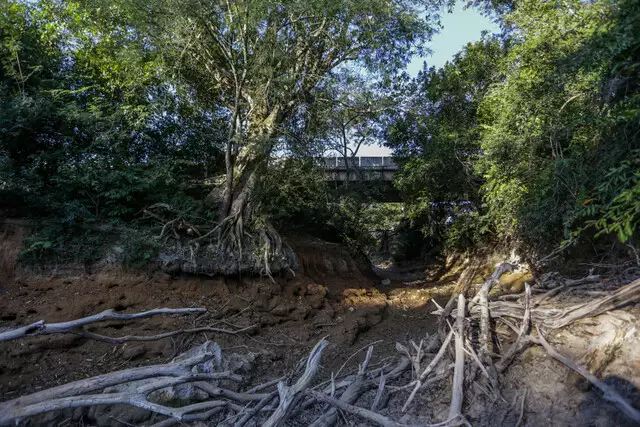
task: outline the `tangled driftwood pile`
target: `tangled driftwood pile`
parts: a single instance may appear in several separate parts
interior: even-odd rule
[[[539,345],[553,358],[580,374],[601,392],[602,397],[635,422],[640,422],[640,411],[611,387],[584,368],[558,352],[544,337],[550,331],[565,327],[580,319],[595,316],[640,300],[640,278],[624,285],[609,285],[598,276],[589,276],[575,281],[551,276],[537,282],[534,287],[526,283],[524,294],[490,298],[492,288],[503,272],[513,267],[504,263],[480,288],[476,295],[467,300],[463,293],[454,295],[447,306],[436,311],[440,316],[440,331],[417,343],[397,344],[397,357],[375,365],[371,362],[374,346],[369,346],[357,371],[349,374],[336,373],[323,382],[318,382],[318,374],[328,341],[322,338],[310,352],[306,360],[290,375],[257,385],[247,385],[246,380],[228,361],[217,344],[208,341],[175,358],[171,363],[117,371],[52,388],[0,403],[0,425],[13,425],[47,413],[126,404],[149,412],[147,425],[164,426],[198,424],[237,426],[254,425],[272,426],[293,425],[330,426],[348,418],[370,425],[393,426],[439,426],[470,425],[463,411],[463,402],[477,392],[474,384],[488,396],[500,399],[503,376],[513,362],[530,346]],[[202,309],[157,309],[149,312],[125,315],[109,311],[74,321],[56,324],[38,323],[0,333],[0,342],[38,334],[71,333],[111,342],[158,339],[180,333],[191,333],[197,330],[182,330],[146,337],[107,337],[86,331],[85,325],[103,320],[142,318],[157,314],[198,312]],[[451,378],[449,411],[441,420],[423,420],[401,415],[416,403],[416,397],[430,387],[442,387]],[[512,343],[501,342],[495,331],[498,322],[512,329]],[[587,295],[587,299],[574,305],[560,299],[569,292]],[[384,409],[391,398],[403,401],[401,413]],[[216,330],[209,328],[213,332],[240,333],[238,328]]]

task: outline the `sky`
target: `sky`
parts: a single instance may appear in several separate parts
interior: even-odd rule
[[[422,70],[424,61],[430,66],[441,67],[457,53],[468,43],[480,40],[482,31],[486,30],[492,33],[499,31],[499,27],[488,18],[482,15],[474,8],[464,9],[464,2],[458,2],[451,13],[443,13],[441,22],[443,26],[439,33],[435,35],[429,43],[432,54],[424,58],[415,58],[409,65],[407,69],[410,75],[415,76]],[[391,154],[389,148],[377,146],[362,146],[357,155],[364,156],[387,156]]]

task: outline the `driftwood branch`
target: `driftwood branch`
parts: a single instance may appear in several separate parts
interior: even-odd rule
[[[210,374],[191,374],[175,378],[161,378],[139,387],[133,392],[114,393],[74,396],[51,400],[27,406],[21,406],[13,408],[9,407],[7,412],[0,415],[0,425],[7,425],[25,418],[53,411],[71,408],[86,407],[104,405],[126,404],[181,420],[186,414],[208,408],[212,405],[218,406],[218,403],[209,401],[178,408],[171,407],[151,402],[148,398],[149,394],[161,389],[191,382],[210,380],[233,379],[233,374],[226,372]]]
[[[186,414],[220,406],[218,403],[210,401],[178,408],[169,407],[150,401],[148,395],[155,391],[186,383],[226,379],[238,382],[242,378],[230,372],[198,373],[193,371],[193,367],[213,359],[219,350],[218,346],[212,343],[205,343],[196,349],[194,356],[167,364],[135,368],[111,373],[70,383],[0,403],[0,425],[10,425],[26,418],[61,409],[93,406],[100,405],[127,404],[182,420]],[[107,388],[141,380],[146,380],[131,391],[110,393],[95,393]]]
[[[156,377],[178,377],[188,375],[191,371],[191,367],[204,362],[210,358],[212,354],[204,352],[190,358],[179,362],[141,367],[118,371],[62,385],[4,402],[0,403],[0,413],[5,412],[6,407],[22,405],[30,405],[54,399],[96,392],[105,388],[128,382],[136,381]]]
[[[513,361],[526,344],[524,344],[526,335],[529,331],[531,326],[531,286],[527,283],[525,283],[525,297],[524,302],[525,308],[523,321],[517,337],[515,341],[509,349],[502,357],[496,365],[498,371],[503,372]]]
[[[485,286],[483,285],[479,293],[480,315],[480,336],[481,352],[483,356],[488,356],[491,352],[491,346],[492,340],[490,327],[491,321],[488,300],[488,296],[491,286]]]
[[[359,416],[380,426],[387,427],[407,427],[411,425],[396,422],[375,412],[356,406],[347,403],[320,392],[312,390],[307,390],[306,393],[310,396],[314,397],[317,400],[328,403],[346,412]]]
[[[637,302],[640,298],[640,278],[631,283],[618,289],[610,295],[603,298],[597,299],[584,304],[572,307],[564,311],[561,317],[551,322],[549,327],[556,329],[566,326],[580,319],[587,317],[593,317],[628,304],[630,302]]]
[[[444,356],[453,336],[453,331],[450,331],[436,355],[425,369],[419,376],[419,378],[415,381],[415,385],[410,395],[404,405],[401,411],[405,412],[414,398],[416,394],[429,374],[430,374]]]
[[[374,346],[370,346],[365,357],[364,361],[360,366],[357,375],[353,381],[345,390],[340,397],[340,401],[350,404],[355,403],[365,390],[365,382],[367,369],[371,358]],[[325,413],[310,425],[310,427],[328,427],[332,426],[336,423],[338,416],[338,410],[334,407]]]
[[[608,401],[613,403],[623,413],[634,421],[640,423],[640,410],[636,409],[624,398],[608,385],[603,382],[591,373],[585,368],[579,365],[561,354],[547,342],[544,336],[538,328],[539,340],[540,343],[551,357],[557,360],[584,377],[603,393],[603,398]]]
[[[456,295],[460,293],[465,294],[471,286],[473,278],[478,270],[478,265],[474,264],[466,269],[461,275],[459,279],[454,293],[451,297],[442,311],[442,317],[445,318],[450,316],[452,311],[457,303]],[[484,281],[481,287],[481,291],[486,288],[489,290],[498,282],[500,278],[504,273],[513,271],[518,266],[506,263],[501,263],[492,274],[491,276]],[[476,304],[479,300],[478,294],[470,303],[470,306]]]
[[[261,400],[256,406],[252,408],[244,414],[240,420],[234,424],[234,427],[242,427],[250,420],[254,417],[264,408],[269,404],[276,398],[276,394],[274,393],[266,397]]]
[[[318,400],[332,405],[346,412],[363,418],[377,425],[384,427],[441,427],[457,425],[459,424],[460,417],[458,416],[440,423],[432,424],[427,424],[423,423],[419,424],[408,424],[397,422],[376,412],[360,407],[354,405],[348,404],[330,396],[314,390],[307,390],[306,393]]]
[[[588,317],[593,317],[637,301],[640,297],[640,278],[601,298],[585,303],[563,309],[538,307],[531,309],[531,320],[535,323],[551,329],[556,329],[564,327],[578,320]],[[491,317],[510,317],[524,320],[524,308],[516,302],[504,301],[489,301],[489,308]],[[480,308],[476,305],[469,309],[470,316],[480,316]],[[441,309],[432,312],[438,315],[442,313]],[[452,315],[457,315],[457,311],[453,310]]]
[[[153,427],[168,427],[198,423],[243,427],[247,425],[280,426],[295,424],[323,427],[334,426],[342,415],[346,423],[359,416],[366,424],[394,427],[411,427],[410,421],[393,419],[391,415],[378,413],[390,395],[408,393],[402,412],[406,412],[418,393],[433,384],[451,379],[451,400],[446,421],[436,424],[419,424],[424,427],[468,425],[463,413],[463,401],[474,399],[474,388],[465,389],[465,385],[476,381],[476,374],[483,372],[476,385],[481,392],[497,398],[501,397],[496,369],[503,373],[527,346],[535,343],[543,345],[550,356],[583,375],[604,393],[605,399],[612,402],[634,421],[640,422],[640,412],[612,389],[586,370],[560,354],[540,335],[539,340],[530,334],[532,323],[551,328],[563,327],[579,319],[600,314],[638,300],[640,296],[640,279],[607,294],[599,294],[583,304],[567,307],[558,299],[543,306],[533,304],[531,285],[525,283],[525,292],[516,299],[495,301],[488,299],[491,288],[503,273],[514,267],[508,264],[501,264],[470,301],[462,293],[456,296],[457,306],[443,318],[442,326],[446,326],[449,315],[455,316],[455,323],[448,332],[441,330],[429,338],[408,345],[396,344],[398,355],[392,362],[387,358],[375,364],[371,362],[374,346],[368,345],[352,354],[331,379],[311,386],[320,368],[321,357],[328,343],[324,338],[316,344],[307,357],[304,371],[297,380],[289,378],[268,379],[258,386],[229,390],[219,380],[240,381],[241,377],[225,370],[220,347],[210,342],[195,352],[186,353],[168,364],[129,369],[79,381],[0,403],[0,426],[31,421],[26,418],[62,409],[100,405],[131,405],[161,416]],[[116,313],[112,310],[69,322],[47,324],[43,321],[0,333],[0,341],[54,333],[70,333],[113,343],[159,339],[179,334],[211,331],[236,334],[249,331],[253,326],[242,328],[229,324],[230,330],[207,327],[187,329],[148,336],[109,337],[85,330],[86,326],[103,320],[127,320],[156,315],[201,312],[205,309],[159,309],[133,314]],[[499,330],[493,337],[490,325],[491,318],[499,318],[515,332],[515,342],[503,353]],[[185,405],[175,407],[161,397],[178,391],[191,393]],[[348,361],[366,349],[366,355],[357,370],[341,374]],[[526,394],[521,397],[519,422],[523,421]],[[455,364],[447,358],[453,340],[454,346]],[[492,352],[495,339],[498,343],[495,351],[502,354],[500,358]],[[581,286],[574,282],[564,281],[564,285]],[[322,412],[312,417],[309,409]],[[365,394],[373,400],[363,404]],[[468,321],[473,317],[480,320],[478,328],[475,321]],[[477,332],[479,337],[478,346],[473,338]],[[482,386],[486,377],[489,391]],[[440,315],[446,311],[438,306]],[[520,326],[514,319],[522,319]]]
[[[477,295],[469,302],[469,308],[470,308],[479,303],[482,294],[484,293],[488,295],[489,292],[492,288],[499,280],[502,275],[507,272],[511,272],[519,266],[507,263],[501,263],[490,277],[486,279]]]
[[[104,321],[119,320],[129,320],[145,318],[163,314],[181,314],[202,313],[208,311],[204,308],[179,308],[175,309],[167,308],[160,308],[143,312],[130,314],[118,313],[112,309],[106,310],[100,313],[75,320],[57,323],[47,323],[43,320],[21,327],[4,331],[0,335],[0,342],[4,342],[26,337],[53,334],[74,334],[97,339],[104,341],[112,342],[122,342],[127,341],[120,338],[111,338],[100,335],[87,332],[84,327],[91,324]],[[138,336],[138,340],[146,339]],[[161,335],[158,339],[165,338]]]
[[[378,408],[381,399],[384,392],[384,390],[386,383],[386,378],[383,372],[382,374],[381,372],[379,385],[373,402],[371,406],[371,410],[374,411]]]
[[[245,327],[234,330],[211,327],[201,327],[177,330],[155,335],[143,336],[129,335],[118,337],[111,337],[82,330],[71,332],[80,336],[87,338],[114,344],[119,344],[131,341],[155,341],[183,334],[189,334],[205,332],[229,334],[230,335],[235,335],[240,333],[254,331],[257,327],[256,323]]]
[[[591,283],[595,283],[600,281],[601,277],[598,275],[590,275],[580,279],[569,279],[565,280],[563,285],[554,288],[544,294],[536,300],[536,306],[547,300],[557,295],[561,292],[569,288]]]
[[[322,354],[329,341],[323,338],[315,345],[307,359],[306,368],[302,375],[294,385],[288,386],[283,382],[278,383],[278,390],[280,402],[273,414],[266,421],[262,427],[276,427],[281,425],[286,419],[292,405],[309,386],[311,382],[318,370]]]
[[[458,417],[462,414],[463,395],[464,369],[464,337],[465,303],[465,295],[459,294],[458,301],[456,322],[455,345],[455,364],[452,391],[452,396],[449,414],[449,419],[454,419]]]

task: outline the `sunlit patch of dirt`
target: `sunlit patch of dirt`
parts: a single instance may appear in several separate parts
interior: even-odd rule
[[[531,272],[527,270],[520,271],[508,272],[502,276],[497,284],[492,291],[492,296],[504,293],[521,293],[524,289],[524,283],[533,281],[533,276]]]
[[[398,288],[394,289],[389,292],[389,304],[404,309],[413,309],[425,306],[432,300],[439,300],[451,295],[455,288],[455,282],[443,285],[435,285],[433,286],[420,288],[416,287],[408,288]],[[433,305],[429,308],[436,309],[436,305]]]

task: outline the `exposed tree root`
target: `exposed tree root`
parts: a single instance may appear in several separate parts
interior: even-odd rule
[[[247,200],[242,203],[238,201],[221,221],[212,228],[202,225],[195,225],[185,219],[186,215],[168,204],[158,203],[141,210],[144,216],[156,223],[161,232],[153,238],[167,246],[165,259],[175,258],[174,261],[187,263],[189,268],[183,269],[188,272],[198,272],[198,263],[202,257],[200,253],[204,247],[215,246],[219,252],[230,258],[239,262],[254,259],[255,268],[251,269],[253,273],[263,275],[273,280],[274,266],[278,271],[291,267],[280,262],[274,264],[274,260],[284,260],[288,259],[283,249],[282,239],[274,227],[268,222],[263,222],[253,219],[251,205]],[[230,274],[228,270],[223,274]]]

